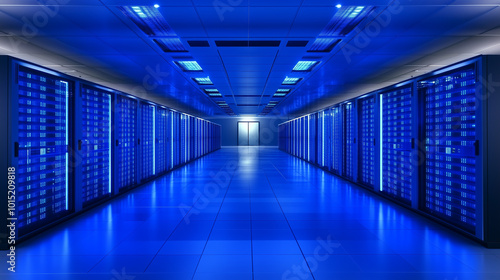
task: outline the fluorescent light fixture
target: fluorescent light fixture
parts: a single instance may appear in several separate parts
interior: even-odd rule
[[[283,97],[287,95],[291,90],[292,89],[278,89],[274,95],[274,97]]]
[[[357,16],[362,12],[365,7],[363,6],[358,6],[354,9],[355,10],[351,12],[348,17],[351,18],[353,18]]]
[[[203,90],[207,93],[218,93],[220,92],[216,89],[205,89]]]
[[[151,36],[176,37],[178,35],[174,32],[158,9],[152,6],[120,6],[119,9],[126,16],[134,22],[146,35]]]
[[[161,6],[158,4],[154,4],[154,8],[159,8]]]
[[[175,65],[176,63],[183,71],[190,72],[199,72],[203,71],[203,70],[199,64],[198,65],[197,61],[175,61]]]
[[[341,39],[330,37],[319,37],[321,38],[316,38],[315,40],[308,51],[309,52],[330,52],[341,40]]]
[[[295,85],[303,79],[301,78],[294,78],[286,77],[282,83],[282,85]]]
[[[193,79],[197,84],[202,85],[213,85],[213,84],[209,77],[204,77],[200,78],[193,78]]]
[[[308,60],[306,61],[300,61],[294,66],[293,71],[305,72],[306,71],[311,71],[313,67],[319,63],[319,61],[312,61]]]
[[[167,53],[172,52],[187,52],[187,51],[182,43],[178,37],[171,37],[169,38],[161,38],[153,39],[153,40],[163,51]]]

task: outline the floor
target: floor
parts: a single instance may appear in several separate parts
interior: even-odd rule
[[[224,148],[113,200],[54,228],[18,246],[17,251],[16,273],[0,272],[0,279],[90,279],[94,280],[185,279],[291,279],[436,279],[443,280],[482,279],[500,279],[500,250],[487,249],[468,239],[431,221],[274,148],[256,147]]]

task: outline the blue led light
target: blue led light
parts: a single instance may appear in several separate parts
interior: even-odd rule
[[[154,4],[154,8],[159,8],[161,6],[158,4]]]
[[[282,83],[282,85],[295,85],[303,79],[301,78],[294,78],[286,77]]]
[[[293,71],[311,71],[313,67],[319,63],[319,61],[300,61],[294,66]]]
[[[175,61],[176,64],[184,71],[196,72],[203,71],[203,70],[199,64],[198,65],[197,61]]]
[[[197,84],[202,85],[213,85],[213,84],[209,77],[204,77],[200,78],[193,78],[193,79]]]
[[[337,4],[336,7],[337,8],[339,9],[343,6],[341,4]]]
[[[138,16],[142,18],[146,18],[147,16],[144,12],[141,7],[137,6],[133,6],[132,9]]]

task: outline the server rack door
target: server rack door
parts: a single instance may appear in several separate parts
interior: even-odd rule
[[[333,156],[332,165],[332,170],[334,173],[339,175],[342,174],[342,166],[343,158],[342,160],[343,152],[343,144],[342,119],[343,119],[340,107],[336,106],[336,107],[332,108],[332,158]]]
[[[355,134],[355,112],[354,107],[352,101],[342,105],[343,117],[343,147],[344,147],[342,175],[349,179],[354,179],[355,173],[354,157],[356,141]]]
[[[118,191],[135,185],[137,176],[136,168],[137,156],[137,100],[119,95],[117,97],[116,111],[117,117],[115,118],[117,125],[117,138],[116,142],[117,146],[117,160],[115,161],[117,166],[117,178],[115,182],[117,183]]]
[[[358,177],[358,182],[369,187],[374,187],[375,183],[375,144],[376,146],[375,137],[375,96],[370,96],[358,100],[359,110],[358,114],[359,124],[359,132],[358,130],[360,149],[359,148],[358,168],[359,172]]]
[[[387,92],[380,95],[380,103],[382,115],[381,122],[381,150],[380,181],[380,191],[408,205],[412,204],[412,179],[413,175],[412,156],[412,117],[412,85],[406,87]]]
[[[140,139],[141,155],[141,180],[147,179],[155,174],[155,147],[154,143],[155,121],[155,106],[147,103],[141,103],[141,135]]]
[[[324,128],[325,126],[324,133],[324,167],[325,167],[329,170],[331,170],[332,164],[332,149],[331,144],[332,142],[331,137],[332,133],[331,118],[331,109],[327,109],[326,111],[325,109]]]
[[[322,159],[323,154],[322,150],[323,128],[323,114],[322,112],[318,112],[317,115],[317,150],[316,163],[321,166],[322,166],[323,162],[323,157]]]
[[[167,128],[168,112],[165,108],[157,107],[155,115],[155,132],[154,130],[155,138],[155,173],[158,174],[164,173],[167,169],[167,163],[169,158],[167,155]]]
[[[476,64],[470,65],[419,82],[419,94],[424,98],[425,110],[424,118],[425,154],[425,181],[423,187],[425,199],[421,206],[425,211],[472,234],[476,234],[478,222],[482,217],[477,217],[477,207],[478,189],[476,183],[476,165],[479,157],[476,153],[476,145],[478,145],[478,139],[476,135],[476,109],[477,105],[476,94]]]
[[[16,74],[17,80],[11,97],[17,100],[17,127],[18,128],[15,157],[17,156],[17,207],[17,225],[18,235],[21,236],[55,221],[70,211],[69,190],[70,181],[68,168],[69,156],[68,152],[69,138],[69,97],[71,93],[72,84],[68,81],[52,75],[23,66],[19,66]]]
[[[111,148],[111,135],[112,119],[111,115],[112,101],[112,96],[109,92],[87,85],[82,84],[80,87],[80,96],[81,100],[78,105],[81,110],[80,130],[77,148],[81,162],[81,176],[77,183],[81,183],[81,203],[84,208],[104,198],[108,197],[112,193]]]
[[[309,132],[309,138],[308,142],[309,148],[309,157],[310,155],[309,161],[314,163],[315,161],[316,163],[316,114],[312,114],[310,115]]]

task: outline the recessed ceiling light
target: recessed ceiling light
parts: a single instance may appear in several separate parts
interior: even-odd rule
[[[203,71],[203,70],[199,64],[198,65],[197,61],[175,61],[176,64],[184,71],[190,71],[190,72],[194,71],[198,72]]]
[[[300,61],[294,66],[293,71],[297,71],[302,72],[307,71],[311,71],[313,67],[319,63],[319,61]]]
[[[158,4],[154,4],[155,9],[156,8],[159,8],[161,6]]]
[[[343,6],[341,4],[337,4],[336,7],[336,8],[340,8],[339,9]]]

